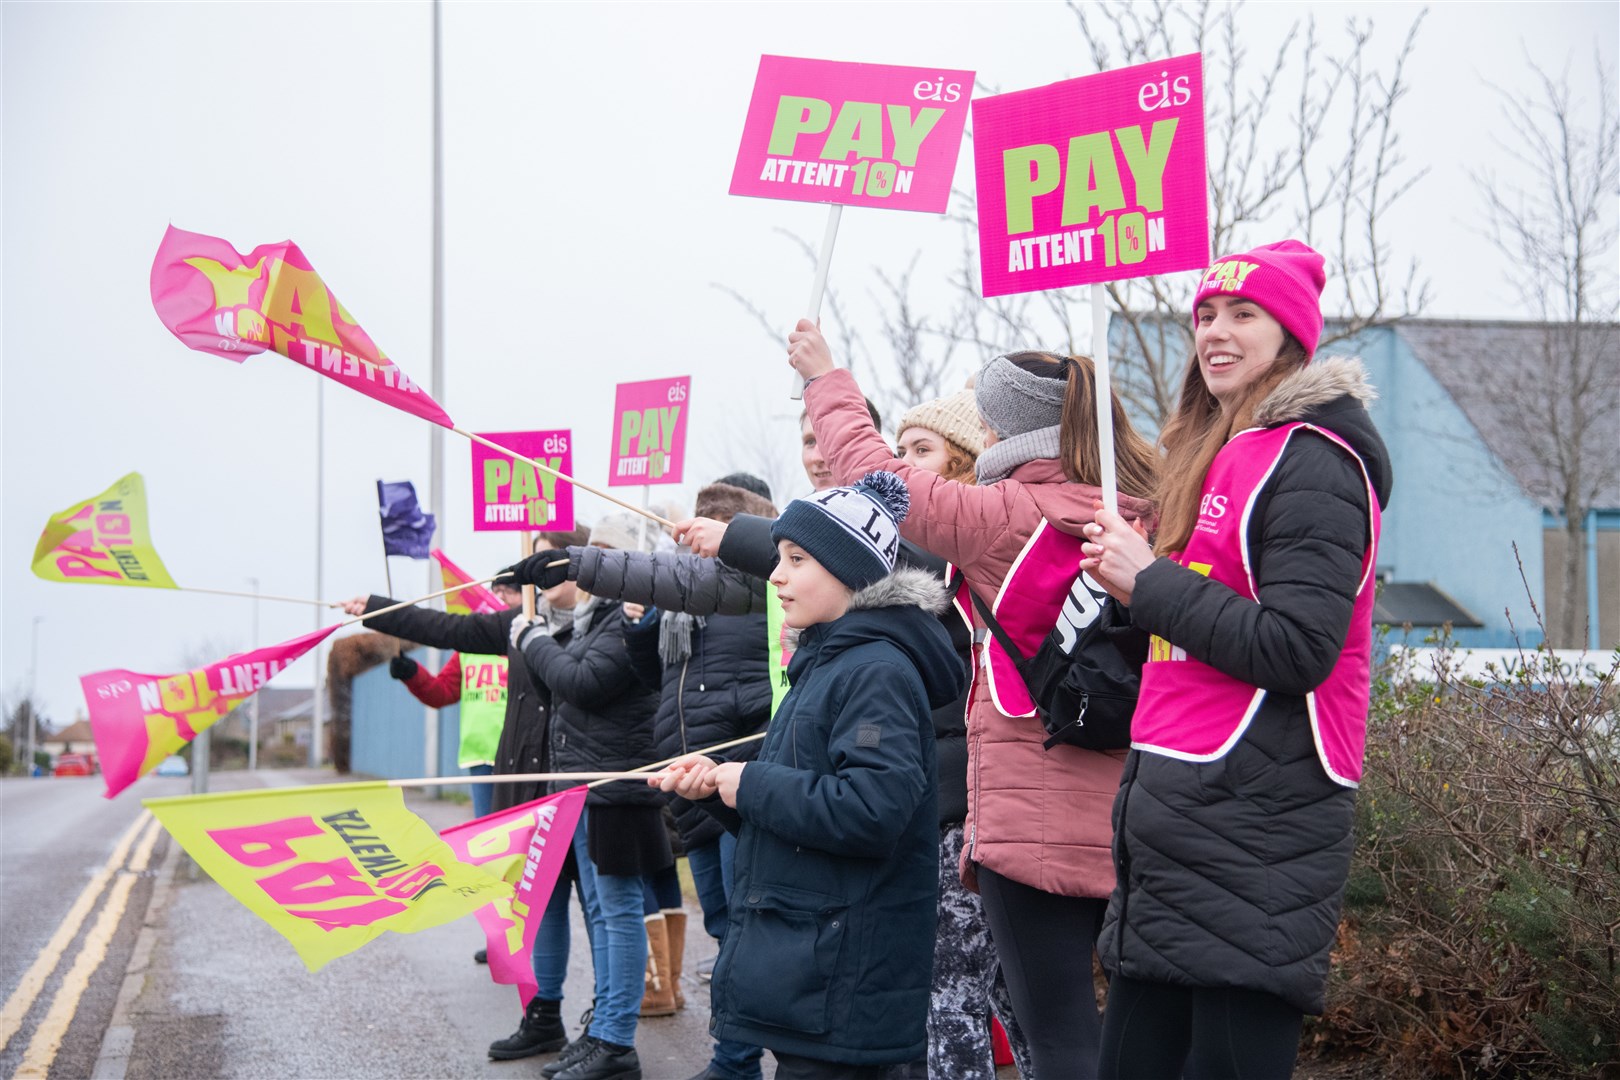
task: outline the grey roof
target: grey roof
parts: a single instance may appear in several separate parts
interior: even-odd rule
[[[1587,415],[1586,469],[1595,509],[1620,509],[1620,323],[1591,323],[1581,328],[1579,341],[1585,372],[1593,382],[1578,396],[1567,391],[1576,377],[1569,360],[1574,331],[1568,323],[1426,319],[1407,319],[1393,327],[1461,409],[1487,445],[1527,495],[1549,509],[1556,509],[1554,470],[1557,442],[1548,433],[1556,426],[1568,431],[1577,406]]]
[[[261,724],[278,721],[308,719],[313,711],[313,690],[308,687],[264,687],[258,691]],[[247,702],[252,699],[246,699],[235,708],[246,716]]]
[[[1455,628],[1478,628],[1485,624],[1432,583],[1385,582],[1380,585],[1375,602],[1373,621],[1378,625],[1425,627],[1439,627],[1449,624]]]

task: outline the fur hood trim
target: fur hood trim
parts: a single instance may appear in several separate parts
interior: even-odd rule
[[[1272,391],[1256,410],[1253,422],[1258,426],[1267,427],[1304,418],[1318,408],[1347,395],[1353,397],[1365,406],[1376,400],[1377,394],[1369,379],[1364,365],[1358,358],[1334,357],[1314,361],[1286,379]]]
[[[900,566],[888,576],[854,593],[848,611],[854,611],[896,606],[915,606],[936,616],[948,609],[950,595],[943,582],[931,572],[911,566]],[[803,630],[784,626],[784,644],[791,649],[797,648],[799,637]]]
[[[931,572],[913,567],[901,566],[885,577],[855,592],[849,607],[851,611],[897,606],[916,606],[931,614],[938,615],[947,609],[949,596],[943,582]]]
[[[712,518],[727,523],[738,513],[770,518],[777,517],[777,510],[769,501],[749,490],[722,483],[706,485],[697,493],[694,510],[695,516]]]

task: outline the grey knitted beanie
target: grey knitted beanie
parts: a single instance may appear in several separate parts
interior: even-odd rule
[[[1067,387],[1067,378],[1046,378],[1025,371],[1003,355],[991,360],[982,367],[976,376],[974,390],[976,405],[990,427],[1003,439],[1061,424],[1063,402]]]

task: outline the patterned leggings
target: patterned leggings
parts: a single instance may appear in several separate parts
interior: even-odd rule
[[[965,832],[959,822],[943,829],[939,849],[939,903],[932,992],[928,1020],[928,1071],[933,1080],[995,1080],[990,1025],[992,1010],[1006,1031],[1020,1073],[1027,1078],[1035,1073],[1012,1009],[980,898],[962,885],[958,870]]]

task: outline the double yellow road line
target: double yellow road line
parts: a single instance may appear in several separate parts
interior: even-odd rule
[[[0,1050],[13,1038],[108,885],[112,889],[49,1007],[36,1029],[15,1075],[19,1078],[45,1078],[93,974],[101,965],[128,905],[129,895],[139,875],[146,871],[162,826],[145,809],[122,835],[105,863],[98,868],[0,1010]]]

